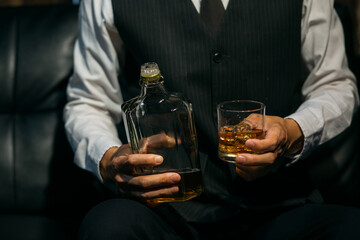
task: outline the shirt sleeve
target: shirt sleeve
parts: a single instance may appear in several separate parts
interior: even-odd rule
[[[68,102],[64,109],[65,128],[70,143],[75,153],[75,163],[80,167],[93,173],[101,180],[102,180],[99,170],[99,163],[104,153],[112,146],[120,146],[121,142],[118,137],[115,123],[116,124],[121,121],[121,113],[120,106],[123,101],[117,77],[121,70],[119,64],[121,56],[122,42],[115,29],[111,24],[113,15],[110,0],[88,0],[82,1],[79,10],[79,27],[78,38],[75,45],[74,54],[74,71],[68,85],[67,92]]]
[[[344,44],[344,36],[342,26],[340,20],[333,7],[333,0],[304,0],[303,11],[302,34],[302,54],[305,63],[310,72],[302,88],[302,95],[305,100],[300,106],[297,111],[288,117],[294,119],[299,125],[304,135],[304,145],[301,153],[293,157],[292,163],[307,156],[318,146],[335,137],[347,128],[350,124],[354,113],[359,105],[359,97],[355,77],[348,67]]]

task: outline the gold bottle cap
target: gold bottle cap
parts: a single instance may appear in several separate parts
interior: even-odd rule
[[[140,75],[143,80],[147,81],[151,81],[156,80],[160,77],[161,77],[160,71],[158,66],[157,63],[151,62],[150,62],[143,64],[141,67],[141,71]]]

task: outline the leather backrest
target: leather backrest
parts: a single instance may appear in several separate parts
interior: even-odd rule
[[[309,171],[314,183],[320,190],[326,202],[331,203],[350,205],[360,207],[360,147],[360,109],[358,109],[356,114],[353,118],[351,126],[341,134],[317,149],[309,160]],[[344,29],[345,39],[345,46],[350,69],[354,72],[358,80],[358,88],[360,87],[358,63],[354,55],[353,40],[353,29],[351,17],[349,10],[345,5],[339,3],[335,3],[335,9],[340,18]]]
[[[50,208],[59,210],[65,208],[66,204],[75,206],[74,201],[81,202],[85,196],[79,188],[86,188],[87,184],[82,177],[85,174],[73,165],[73,156],[64,132],[62,117],[62,110],[67,98],[65,92],[68,79],[72,72],[74,43],[77,35],[77,7],[72,5],[51,5],[43,6],[12,8],[0,8],[0,155],[0,212],[41,212],[46,211]]]

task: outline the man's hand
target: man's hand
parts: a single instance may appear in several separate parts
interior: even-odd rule
[[[265,128],[264,126],[265,135],[264,139],[250,139],[245,142],[246,147],[258,153],[259,154],[239,154],[236,158],[236,171],[241,177],[247,181],[251,181],[263,176],[264,176],[271,171],[273,165],[277,159],[286,153],[288,155],[293,155],[300,151],[301,151],[303,143],[303,135],[301,130],[297,123],[292,119],[285,119],[274,116],[266,116],[265,119]]]
[[[151,138],[146,139],[141,143],[140,154],[132,154],[129,144],[122,145],[121,147],[114,147],[107,150],[100,162],[100,172],[102,177],[106,183],[111,183],[115,185],[120,194],[130,197],[138,198],[141,201],[145,201],[153,198],[170,196],[176,194],[179,190],[178,184],[181,178],[179,174],[171,172],[149,175],[138,175],[135,170],[140,167],[151,167],[160,165],[164,161],[161,156],[153,154],[148,154],[149,151],[162,147],[173,147],[174,139],[164,136],[160,134]]]

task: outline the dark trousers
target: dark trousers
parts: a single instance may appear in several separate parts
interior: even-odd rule
[[[165,204],[155,208],[150,208],[142,204],[135,201],[124,199],[113,199],[104,202],[92,209],[87,215],[83,221],[79,231],[79,239],[99,239],[103,240],[118,239],[152,239],[156,240],[167,239],[245,239],[274,239],[278,240],[301,239],[336,239],[345,240],[360,239],[360,209],[342,206],[315,204],[307,204],[294,208],[274,211],[246,213],[244,215],[233,218],[227,221],[215,223],[188,223],[169,207]]]

